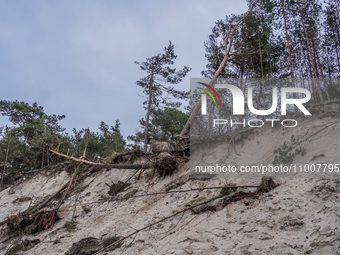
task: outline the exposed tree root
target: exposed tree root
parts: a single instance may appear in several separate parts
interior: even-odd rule
[[[121,153],[120,153],[111,158],[112,159],[108,162],[112,164],[131,163],[131,164],[133,163],[137,160],[145,158],[147,158],[151,160],[152,156],[152,154],[150,153],[138,150],[133,150]]]
[[[172,175],[177,169],[178,167],[178,161],[176,157],[167,152],[161,152],[161,153],[156,156],[158,157],[155,157],[153,162],[152,167],[154,170],[153,175],[152,173],[151,179],[153,178],[154,174],[154,173],[158,173],[160,177],[164,178],[164,177]]]
[[[47,229],[53,226],[53,225],[59,218],[55,209],[50,211],[40,211],[27,216],[20,214],[15,215],[11,216],[6,220],[6,224],[8,231],[12,234],[23,233],[28,235],[36,233]]]
[[[75,171],[71,179],[58,190],[58,191],[44,199],[43,201],[34,206],[29,208],[23,212],[19,213],[15,215],[11,216],[4,221],[0,222],[0,226],[4,225],[6,224],[8,232],[12,234],[15,233],[33,234],[47,229],[53,226],[53,225],[59,218],[57,213],[59,209],[67,195],[74,180],[79,170],[79,165]],[[46,205],[62,191],[66,188],[67,187],[62,197],[56,205],[52,210],[42,211],[38,211]]]

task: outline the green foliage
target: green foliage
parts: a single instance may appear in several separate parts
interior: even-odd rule
[[[143,149],[144,137],[144,133],[140,131],[137,131],[135,135],[131,135],[127,137],[127,140],[133,142],[133,144],[128,144],[128,148],[134,150],[141,150]],[[141,120],[140,121],[141,123]]]
[[[150,133],[150,138],[154,140],[161,141],[165,141],[174,140],[176,134],[179,134],[184,126],[188,118],[188,115],[181,111],[174,108],[165,108],[164,110],[160,109],[156,110],[157,111],[152,111],[152,115]]]
[[[177,71],[175,67],[173,69],[174,61],[177,57],[174,52],[174,46],[170,41],[168,46],[164,50],[164,54],[158,54],[150,58],[148,58],[143,62],[136,61],[135,64],[139,65],[142,71],[146,72],[148,75],[137,81],[137,85],[143,87],[143,93],[149,98],[143,103],[147,112],[145,120],[144,137],[144,151],[147,151],[147,146],[150,140],[149,137],[149,124],[151,111],[157,111],[161,106],[172,107],[179,107],[182,103],[179,101],[173,101],[173,99],[181,100],[188,99],[190,93],[188,92],[177,90],[171,85],[180,83],[190,70],[186,65],[181,69]]]
[[[177,57],[174,52],[174,46],[170,41],[168,46],[164,48],[164,53],[156,55],[150,58],[146,58],[146,61],[142,62],[135,61],[135,64],[139,66],[142,71],[146,72],[147,75],[136,82],[138,86],[142,86],[144,95],[149,95],[151,86],[152,88],[152,105],[155,107],[159,107],[160,105],[164,105],[168,107],[179,107],[182,103],[172,101],[172,98],[179,99],[187,99],[189,96],[189,92],[177,90],[171,84],[175,85],[181,82],[182,80],[187,74],[191,69],[185,65],[180,71],[173,67],[174,61]],[[148,100],[144,101],[144,105],[148,105]]]
[[[102,121],[99,128],[100,132],[100,141],[103,145],[103,156],[108,156],[113,153],[111,152],[116,152],[116,153],[124,151],[126,143],[121,133],[120,128],[120,124],[119,120],[115,120],[115,126],[113,126],[109,127],[106,123]]]
[[[166,107],[166,108],[151,111],[151,121],[149,125],[149,139],[148,144],[151,140],[162,141],[167,141],[174,140],[176,134],[179,134],[184,126],[188,118],[188,114],[185,113],[179,110],[174,108],[170,108]],[[141,149],[144,141],[144,132],[139,131],[133,136],[128,136],[128,140],[135,142],[131,147],[135,149]],[[141,118],[140,123],[143,130],[144,130],[145,124],[145,120]]]
[[[270,77],[278,73],[279,69],[279,62],[284,50],[284,45],[281,37],[274,37],[272,22],[272,17],[263,12],[258,11],[256,14],[249,15],[244,21],[242,25],[237,29],[233,35],[233,44],[231,48],[231,52],[233,56],[229,58],[229,62],[220,74],[220,77],[236,77],[244,75],[255,77]],[[240,15],[229,15],[223,20],[216,21],[211,33],[205,43],[206,54],[205,55],[208,61],[206,68],[201,74],[210,79],[216,73],[225,55],[225,40],[227,36],[234,27],[236,23],[244,17],[244,14]],[[267,9],[272,9],[271,3],[267,2]]]
[[[100,123],[99,132],[95,133],[90,131],[90,129],[82,129],[78,131],[75,129],[73,129],[73,134],[70,138],[71,148],[70,152],[73,156],[78,157],[83,156],[84,150],[86,151],[85,156],[91,160],[95,160],[98,156],[103,158],[111,156],[114,153],[118,153],[124,151],[126,143],[120,131],[120,123],[117,119],[115,126],[110,126],[103,121]]]
[[[72,232],[76,231],[78,222],[74,221],[66,221],[64,225],[64,229],[65,228],[67,232]]]
[[[339,12],[340,4],[338,0],[328,0],[324,2],[326,5],[323,13],[325,16],[323,24],[324,34],[322,41],[324,53],[325,57],[323,62],[325,70],[328,74],[329,77],[339,77],[340,69],[339,57],[340,39],[340,29]]]
[[[17,178],[15,173],[19,171],[21,172],[43,167],[50,164],[51,159],[51,155],[48,150],[50,148],[54,148],[62,139],[62,131],[65,131],[58,123],[58,121],[63,119],[65,115],[48,115],[44,112],[43,108],[36,103],[29,105],[28,103],[16,101],[10,101],[0,100],[0,111],[2,115],[8,117],[13,126],[1,128],[0,153],[0,163],[3,167],[2,180],[9,183]]]
[[[222,19],[216,21],[205,45],[207,63],[206,68],[201,74],[210,79],[215,74],[227,53],[229,53],[227,61],[218,78],[236,78],[240,81],[238,85],[242,90],[244,82],[251,78],[292,78],[292,86],[300,86],[309,90],[312,94],[312,101],[317,102],[338,98],[340,89],[335,87],[329,82],[323,82],[327,78],[340,78],[340,11],[340,0],[326,0],[322,2],[317,0],[303,0],[299,1],[285,0],[262,0],[257,2],[252,12],[243,20],[246,13],[239,15],[229,15]],[[258,91],[256,107],[261,108],[261,101],[265,97],[264,92],[267,87],[260,85]],[[247,0],[249,7],[256,1]],[[234,31],[235,26],[241,19],[242,21]]]
[[[30,154],[29,148],[27,144],[21,140],[14,134],[13,129],[6,126],[2,128],[1,132],[0,147],[1,182],[0,186],[4,184],[9,184],[18,178],[14,175],[9,175],[7,174],[14,170],[16,171],[20,171],[26,168],[31,166],[32,159],[26,156]]]
[[[294,137],[296,136],[292,135],[290,142],[284,142],[282,146],[275,150],[274,151],[274,155],[275,153],[273,164],[276,165],[291,163],[293,160],[295,156],[299,155],[304,156],[306,153],[306,148],[302,146],[298,146],[301,142],[299,137]]]
[[[52,133],[59,133],[65,130],[57,123],[66,117],[63,115],[49,115],[45,114],[42,106],[40,106],[36,103],[29,105],[28,103],[16,101],[10,101],[0,100],[0,111],[3,116],[7,116],[12,123],[14,124],[15,128],[14,133],[15,131],[16,135],[24,139],[27,144],[32,144],[33,140],[38,136],[44,136],[47,132]]]
[[[83,156],[84,152],[86,157],[92,160],[99,157],[107,157],[114,153],[121,152],[125,150],[125,142],[120,131],[120,122],[116,120],[115,126],[110,126],[103,122],[100,123],[99,132],[92,132],[88,129],[83,129],[79,131],[73,129],[73,135],[69,136],[59,124],[58,122],[64,118],[64,115],[47,115],[42,107],[35,103],[31,105],[25,102],[13,101],[13,102],[2,100],[0,103],[0,111],[2,115],[8,117],[13,126],[9,127],[8,126],[0,127],[0,153],[1,181],[0,186],[3,184],[10,184],[24,173],[33,169],[39,169],[49,165],[57,163],[64,159],[55,156],[48,150],[57,148],[62,153],[79,157]]]

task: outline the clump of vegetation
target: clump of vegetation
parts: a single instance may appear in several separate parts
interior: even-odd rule
[[[14,200],[13,203],[20,203],[30,201],[33,199],[31,197],[27,197],[23,196],[25,197],[19,197]]]
[[[14,244],[6,253],[6,255],[11,255],[18,254],[24,251],[27,251],[32,248],[39,243],[40,243],[40,240],[38,239],[30,240],[26,239],[18,243]]]
[[[284,142],[281,147],[277,148],[279,149],[274,150],[274,155],[275,153],[273,164],[275,165],[291,163],[293,160],[295,156],[299,155],[304,156],[306,153],[306,148],[302,146],[297,146],[301,143],[301,139],[292,135],[290,141],[288,142]]]
[[[84,206],[82,206],[83,211],[87,214],[91,212],[92,211],[90,207]]]
[[[77,226],[78,222],[74,221],[66,221],[64,225],[64,229],[65,227],[66,231],[71,232],[75,231]]]
[[[120,123],[118,119],[113,127],[102,121],[99,127],[99,132],[93,132],[88,129],[83,129],[79,130],[73,129],[73,134],[65,133],[65,129],[58,122],[66,117],[63,115],[49,115],[45,113],[44,108],[36,103],[30,104],[24,102],[0,100],[0,114],[7,117],[12,125],[0,126],[0,159],[1,173],[0,186],[12,184],[15,181],[20,179],[22,175],[30,173],[35,169],[41,169],[59,163],[62,159],[53,155],[49,149],[55,149],[62,153],[76,157],[85,156],[88,160],[100,161],[100,159],[125,150],[126,143],[120,131]]]
[[[93,237],[89,237],[82,239],[76,243],[73,243],[69,250],[63,255],[74,255],[85,254],[83,255],[89,254],[93,254],[97,252],[106,247],[106,252],[111,251],[118,248],[123,244],[122,242],[118,242],[120,238],[120,237],[116,236],[112,236],[107,238],[103,240],[98,239]],[[114,245],[112,244],[117,243]]]
[[[155,172],[159,174],[160,177],[164,178],[167,176],[171,176],[178,168],[178,163],[179,163],[176,157],[167,152],[163,152],[159,154],[158,154],[156,158],[154,159],[153,166]],[[152,175],[151,180],[153,177],[154,173],[152,173]]]
[[[128,192],[123,196],[122,200],[125,201],[129,199],[135,195],[138,191],[138,189],[134,189]]]
[[[225,195],[229,195],[237,191],[237,189],[236,184],[230,183],[232,184],[229,184],[221,189],[220,194]]]
[[[207,199],[206,197],[202,196],[203,197],[199,197],[197,198],[192,200],[185,205],[190,206],[191,206],[197,203],[203,202],[203,201]]]
[[[110,190],[109,189],[108,193],[110,196],[114,196],[118,194],[120,192],[125,191],[123,190],[132,184],[130,183],[126,183],[119,181],[116,183],[112,182],[112,184],[111,185],[107,184],[105,185],[109,186]]]

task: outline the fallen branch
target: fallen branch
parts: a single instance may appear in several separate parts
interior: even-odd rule
[[[257,190],[253,192],[249,193],[245,193],[241,191],[235,192],[229,195],[220,194],[200,203],[191,206],[178,211],[157,221],[147,225],[135,231],[128,235],[121,238],[115,242],[101,249],[92,255],[98,255],[104,252],[109,248],[120,243],[126,239],[131,237],[136,234],[142,231],[160,223],[176,216],[189,210],[192,210],[197,207],[207,204],[217,199],[224,197],[223,205],[226,205],[231,202],[239,200],[246,197],[250,197],[255,195],[259,193],[268,192],[272,189],[276,187],[277,185],[271,178],[267,178],[263,177]]]
[[[176,213],[173,214],[168,216],[161,219],[142,228],[138,229],[130,234],[126,236],[121,238],[117,241],[102,249],[95,253],[93,254],[96,255],[101,254],[101,253],[106,251],[106,249],[117,244],[122,242],[124,240],[144,230],[160,223],[166,220],[174,217],[180,214],[192,209],[201,205],[203,205],[219,198],[223,197],[225,195],[219,195],[217,196],[212,198],[208,200],[203,202],[189,207],[176,212]]]
[[[73,182],[74,182],[74,180],[79,171],[80,166],[79,164],[75,171],[72,177],[68,182],[68,186],[64,193],[62,197],[59,201],[57,205],[56,205],[54,209],[57,211],[59,209],[67,195]]]
[[[313,133],[307,137],[303,139],[303,140],[296,144],[298,145],[307,140],[313,136],[317,134],[331,126],[336,124],[340,122],[340,120],[336,121],[327,125],[319,130]]]
[[[100,173],[96,175],[91,181],[81,188],[82,191],[86,189],[94,180],[100,176],[103,172],[101,171],[102,172],[98,172]]]
[[[193,191],[197,191],[213,189],[217,189],[228,188],[232,189],[243,188],[257,188],[261,187],[257,185],[256,186],[252,186],[248,185],[246,186],[223,186],[213,187],[197,188],[185,190],[178,190],[170,191],[158,192],[154,193],[144,194],[133,196],[134,197],[138,197],[149,196],[162,194],[175,193],[189,192]]]
[[[42,208],[50,201],[55,197],[63,190],[66,188],[70,181],[69,179],[58,191],[57,191],[53,194],[44,199],[42,202],[28,209],[21,213],[21,214],[25,216],[28,215],[32,214],[38,211]]]
[[[103,168],[107,168],[126,169],[147,169],[151,167],[151,165],[150,163],[138,164],[114,164],[102,163],[98,163],[80,158],[74,158],[76,157],[66,155],[58,152],[51,149],[48,150],[57,155],[71,160],[76,162],[83,163],[89,165],[95,166]]]

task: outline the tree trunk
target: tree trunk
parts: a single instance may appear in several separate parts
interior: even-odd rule
[[[8,158],[10,143],[11,136],[10,134],[8,142],[7,147],[6,153],[5,160],[2,173],[1,178],[0,187],[2,187],[4,176],[6,172],[7,162],[8,162]]]
[[[340,73],[340,60],[339,51],[340,50],[336,49],[337,61],[338,69]]]
[[[152,101],[152,97],[153,79],[153,68],[151,71],[150,85],[149,88],[149,95],[148,106],[146,118],[145,127],[144,134],[145,132],[144,148],[145,153],[147,151],[148,139],[148,133],[149,123],[150,113]]]
[[[305,36],[310,59],[310,63],[311,63],[314,75],[317,80],[318,87],[319,93],[320,101],[323,102],[323,98],[321,89],[320,84],[318,78],[319,78],[318,76],[314,62],[313,56],[310,45],[308,36],[306,27],[301,13],[300,12],[301,21],[302,23]],[[312,83],[313,81],[313,77],[311,77],[312,79]]]
[[[339,3],[338,3],[336,11],[336,13],[335,28],[336,32],[338,41],[336,43],[337,47],[336,48],[337,58],[337,62],[339,71],[340,73],[340,66],[339,55],[340,39],[340,30],[339,28],[340,24],[339,19],[340,21],[339,12]]]
[[[314,36],[313,35],[312,39],[314,51],[315,57],[317,61],[317,65],[318,64],[322,79],[322,81],[321,81],[324,85],[326,96],[328,101],[329,99],[330,101],[330,97],[328,91],[328,84],[327,84],[323,70],[322,63],[321,63],[317,47],[315,44]]]
[[[314,63],[314,61],[310,45],[308,36],[306,27],[303,19],[302,14],[301,15],[301,20],[303,27],[303,29],[304,33],[307,47],[309,55],[310,61],[315,78],[319,78],[318,77]]]
[[[233,36],[235,31],[239,25],[243,23],[243,22],[248,16],[252,11],[256,4],[259,0],[256,0],[253,4],[250,9],[244,17],[235,25],[233,29],[229,31],[225,39],[225,50],[226,50],[224,58],[209,84],[209,85],[213,86],[217,79],[219,75],[225,66],[228,61],[231,54],[230,52],[233,44]],[[194,108],[185,125],[180,134],[180,136],[182,136],[186,135],[190,128],[191,123],[197,114],[201,106],[201,101],[199,101]],[[229,45],[228,43],[229,40]]]
[[[291,75],[293,82],[293,87],[294,85],[294,73],[292,59],[291,55],[290,46],[288,30],[286,20],[286,16],[283,2],[281,1],[282,8],[284,21],[285,33],[286,35],[287,47],[289,58],[290,65]]]
[[[261,109],[261,104],[260,106],[262,99],[261,101],[263,94],[262,96],[264,84],[264,78],[263,61],[262,53],[261,46],[262,48],[260,34],[258,34],[258,39],[260,59],[261,75],[261,83],[259,93],[259,95],[257,99],[257,105],[258,109]]]

